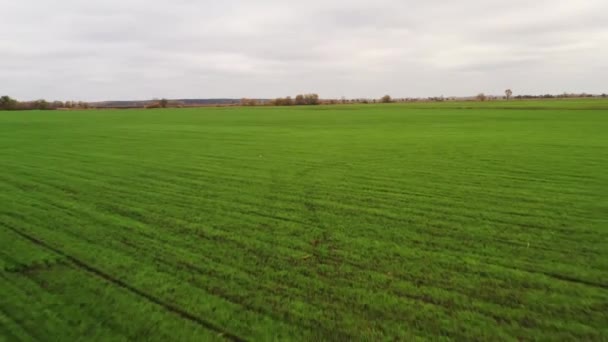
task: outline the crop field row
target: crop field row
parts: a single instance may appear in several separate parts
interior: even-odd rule
[[[485,104],[419,104],[135,110],[0,113],[0,336],[8,340],[74,340],[83,335],[95,340],[375,340],[441,337],[460,340],[561,339],[603,340],[608,336],[608,100],[580,101],[528,101]]]

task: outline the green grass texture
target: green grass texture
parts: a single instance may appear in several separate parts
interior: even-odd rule
[[[297,107],[241,107],[179,109],[0,112],[0,340],[170,340],[297,341],[481,340],[608,340],[608,100],[584,100],[463,102]]]

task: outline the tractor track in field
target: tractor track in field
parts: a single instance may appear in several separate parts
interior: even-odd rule
[[[216,332],[219,336],[231,341],[240,342],[245,342],[247,340],[218,326],[211,322],[197,316],[171,304],[167,303],[156,297],[132,286],[123,281],[112,276],[56,248],[37,238],[18,229],[3,223],[2,225],[11,231],[25,239],[35,244],[51,251],[63,257],[71,262],[79,268],[104,280],[122,288],[154,304],[161,306],[166,310],[173,313],[202,327]]]
[[[541,272],[535,272],[558,280],[573,283],[593,287],[601,289],[608,289],[608,283],[602,283],[580,279],[573,277],[550,272]],[[534,272],[532,271],[526,271],[527,272]]]

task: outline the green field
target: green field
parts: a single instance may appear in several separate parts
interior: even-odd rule
[[[485,340],[608,340],[608,100],[570,100],[300,107],[206,108],[191,109],[0,112],[0,340],[151,340],[366,340],[370,341],[426,339]]]

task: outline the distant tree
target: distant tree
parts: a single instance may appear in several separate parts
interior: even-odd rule
[[[287,106],[292,106],[294,103],[293,98],[292,100],[291,96],[286,96],[288,97],[284,98],[284,105]]]
[[[505,90],[506,99],[509,100],[510,100],[511,97],[513,93],[511,89],[506,89],[508,90]]]
[[[242,100],[241,98],[240,104],[243,106],[256,106],[258,104],[256,100],[254,99],[243,98]]]
[[[312,94],[303,94],[305,95],[300,94],[295,97],[294,105],[318,105],[320,102],[318,94],[310,93]]]
[[[3,96],[1,97],[0,98],[0,110],[12,110],[17,109],[18,101],[14,99],[13,99],[9,96]]]
[[[486,101],[487,98],[485,94],[483,93],[479,93],[476,97],[477,100],[480,101]]]
[[[159,104],[162,109],[163,108],[167,108],[169,101],[166,99],[164,98],[159,101]]]
[[[293,105],[293,101],[290,96],[285,98],[276,98],[273,102],[272,104],[276,106],[289,106]]]
[[[304,96],[305,95],[300,94],[295,97],[295,105],[305,105],[306,103]]]
[[[319,103],[319,98],[318,94],[308,94],[304,95],[304,100],[306,105],[318,105]]]
[[[35,109],[44,110],[48,110],[50,106],[48,102],[46,100],[42,99],[41,99],[34,102],[34,107]]]
[[[600,96],[603,98],[604,98],[608,97],[608,95],[604,93]]]
[[[390,95],[386,95],[381,98],[380,102],[385,103],[391,103],[392,101],[392,99]]]

